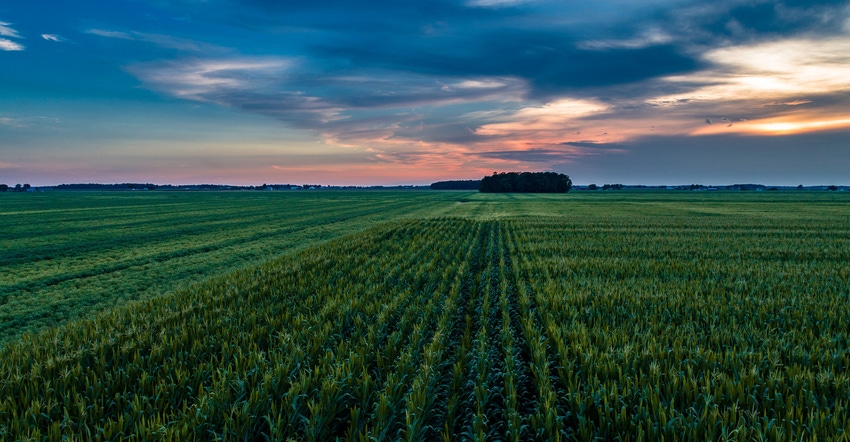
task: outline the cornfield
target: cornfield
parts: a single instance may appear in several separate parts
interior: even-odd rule
[[[619,216],[590,216],[568,212],[564,203],[544,217],[489,211],[485,205],[459,209],[456,215],[392,221],[160,296],[8,342],[0,351],[0,438],[7,440],[588,440],[843,440],[850,430],[850,326],[850,218],[738,214],[697,216],[670,209],[659,215],[650,210]],[[842,214],[842,204],[819,209]]]

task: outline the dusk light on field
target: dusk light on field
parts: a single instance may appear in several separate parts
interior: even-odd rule
[[[0,441],[560,441],[838,441],[850,436],[850,32],[848,0],[367,0],[83,0],[0,1]]]
[[[424,184],[443,179],[478,179],[495,171],[549,170],[569,174],[576,183],[681,184],[763,183],[773,185],[849,184],[850,168],[850,8],[845,1],[754,0],[565,2],[542,0],[331,1],[303,2],[261,0],[61,1],[7,2],[0,6],[0,182],[39,185],[88,182],[222,183],[242,185],[279,182],[368,185]]]

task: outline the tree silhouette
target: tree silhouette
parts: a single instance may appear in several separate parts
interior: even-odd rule
[[[484,177],[481,181],[479,187],[479,192],[492,193],[504,193],[508,192],[531,193],[566,193],[571,189],[572,183],[568,175],[552,172],[508,172],[506,173],[495,173],[491,176]]]

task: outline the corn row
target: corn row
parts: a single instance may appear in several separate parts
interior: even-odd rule
[[[840,440],[850,434],[850,340],[845,318],[850,317],[850,225],[847,220],[799,225],[785,218],[748,215],[591,218],[579,216],[498,218],[484,205],[472,208],[488,219],[442,218],[390,222],[363,232],[175,292],[14,341],[0,350],[0,440],[490,440]]]

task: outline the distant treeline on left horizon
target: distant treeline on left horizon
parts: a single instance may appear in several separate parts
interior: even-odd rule
[[[269,184],[255,185],[195,184],[173,185],[169,184],[135,183],[106,184],[94,183],[85,183],[63,184],[51,186],[32,186],[28,184],[19,184],[12,186],[0,183],[0,192],[82,191],[143,191],[160,190],[191,191],[262,190],[327,190],[350,189],[369,189],[454,190],[478,190],[480,180],[450,180],[436,182],[429,185],[398,185],[394,186],[374,185],[369,186],[305,184]],[[706,185],[698,184],[672,185],[656,185],[591,184],[587,185],[576,185],[571,188],[578,191],[615,190],[681,190],[702,191],[725,190],[751,191],[804,190],[845,191],[850,190],[850,186],[823,185],[803,186],[770,186],[759,184]]]
[[[376,185],[372,186],[333,186],[317,184],[276,184],[248,185],[244,186],[219,184],[195,184],[175,185],[167,184],[163,185],[148,183],[129,183],[111,184],[89,183],[78,183],[74,184],[63,184],[52,186],[31,186],[27,184],[18,184],[13,187],[0,183],[0,192],[9,191],[13,192],[60,191],[139,191],[162,190],[285,190],[347,189],[429,189],[430,186],[409,185],[387,186]]]

